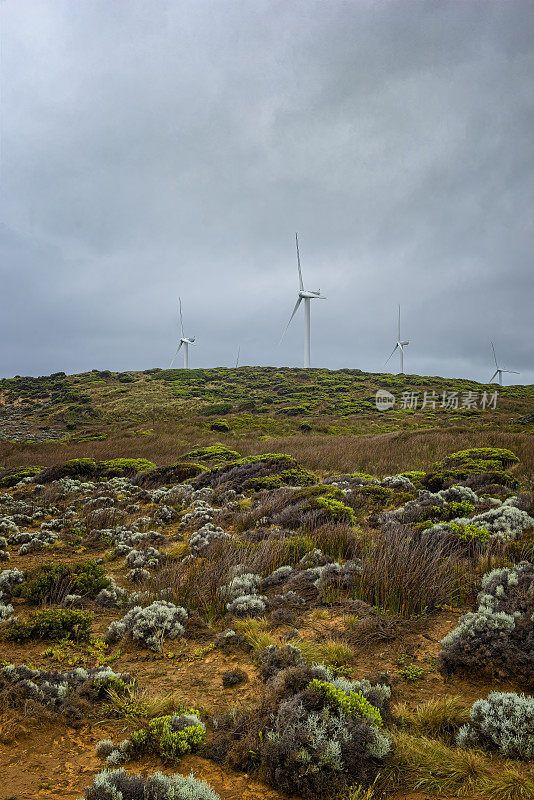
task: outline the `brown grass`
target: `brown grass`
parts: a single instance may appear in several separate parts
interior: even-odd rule
[[[439,541],[418,541],[400,527],[377,532],[364,540],[361,553],[362,571],[357,577],[356,593],[359,598],[370,604],[405,618],[416,616],[453,601],[455,594],[455,578],[449,553]]]
[[[510,448],[522,460],[516,471],[517,475],[527,481],[534,481],[534,449],[532,445],[532,436],[526,433],[510,433],[493,430],[474,431],[459,427],[444,429],[426,429],[365,436],[336,436],[317,434],[306,434],[262,440],[253,435],[226,435],[199,431],[195,423],[181,420],[179,425],[175,423],[158,423],[151,436],[133,436],[129,430],[114,430],[105,441],[58,444],[54,442],[33,444],[0,442],[0,465],[4,467],[41,463],[47,465],[61,463],[68,459],[89,456],[102,460],[120,457],[145,457],[160,465],[172,463],[193,446],[202,446],[220,442],[246,455],[277,451],[293,455],[305,466],[320,473],[364,471],[380,476],[415,469],[427,469],[437,460],[452,452],[469,447],[484,446]]]
[[[452,795],[467,794],[489,800],[525,800],[533,796],[534,780],[529,772],[520,772],[514,763],[506,760],[494,759],[477,750],[450,747],[439,741],[422,736],[415,736],[403,731],[393,731],[392,735],[394,747],[392,757],[379,776],[379,781],[387,786],[408,789],[419,789],[429,793]]]

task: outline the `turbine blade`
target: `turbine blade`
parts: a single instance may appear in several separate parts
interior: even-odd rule
[[[181,337],[184,338],[183,324],[182,313],[181,299],[179,296],[179,303],[180,323],[180,329]]]
[[[171,361],[169,369],[170,368],[172,368],[172,366],[177,356],[179,351],[182,346],[183,342],[181,341]]]
[[[390,355],[386,361],[384,367],[388,363],[400,345],[396,344],[393,350]]]
[[[518,371],[517,371],[505,369],[501,371],[514,374],[522,374]]]
[[[398,308],[398,340],[400,343],[401,333],[400,335],[401,327],[401,308],[399,303]]]
[[[498,370],[496,370],[492,377],[490,379],[489,383],[492,383],[494,379],[498,374],[500,372],[499,368]]]
[[[281,344],[281,343],[290,324],[297,311],[298,308],[303,298],[299,297],[294,307],[293,311],[287,324],[281,336],[279,344]]]
[[[498,370],[498,362],[497,362],[495,350],[493,342],[491,342],[495,364]]]
[[[304,291],[304,287],[302,273],[301,269],[299,249],[298,240],[298,235],[297,233],[295,234],[296,238],[296,244],[297,258],[299,278],[299,286],[301,291]]]

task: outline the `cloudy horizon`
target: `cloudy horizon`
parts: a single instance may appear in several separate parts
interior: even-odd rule
[[[293,0],[113,0],[3,0],[0,4],[1,66],[1,214],[0,377],[109,369],[115,371],[168,367],[178,340],[178,295],[182,297],[185,332],[198,340],[190,352],[190,367],[234,366],[239,346],[241,365],[303,366],[303,310],[301,306],[280,347],[278,341],[295,303],[298,288],[294,237],[297,230],[306,289],[320,289],[328,300],[312,302],[312,366],[397,372],[397,355],[384,367],[396,340],[397,304],[401,303],[406,372],[487,381],[495,370],[490,342],[494,340],[500,365],[521,372],[504,381],[534,384],[533,333],[533,145],[534,0],[384,0]]]

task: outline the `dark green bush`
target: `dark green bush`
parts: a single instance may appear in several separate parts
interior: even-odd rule
[[[69,637],[79,641],[89,640],[93,615],[87,612],[59,609],[46,609],[32,614],[26,622],[16,620],[9,623],[4,635],[5,639],[18,642],[22,642],[32,638],[59,640]]]
[[[98,469],[96,461],[91,458],[80,458],[70,460],[62,464],[49,467],[45,469],[37,475],[35,479],[37,483],[48,483],[65,477],[69,477],[75,479],[93,479],[96,475]]]
[[[453,453],[435,464],[433,469],[427,473],[422,482],[425,487],[432,491],[440,491],[446,484],[450,485],[455,482],[466,481],[472,476],[485,475],[485,483],[495,483],[515,488],[519,485],[517,479],[506,471],[510,466],[519,463],[519,458],[510,450],[499,448],[473,448]]]
[[[429,509],[428,518],[433,520],[448,521],[456,518],[465,517],[473,513],[475,509],[473,505],[466,500],[463,500],[458,502],[455,501],[447,503],[442,506],[433,506]]]
[[[59,563],[48,563],[41,566],[26,575],[24,581],[15,588],[15,594],[35,604],[46,602],[56,601],[66,594],[78,594],[88,597],[93,597],[109,585],[110,581],[105,575],[105,568],[92,560],[77,564]]]
[[[211,423],[210,430],[222,432],[226,432],[230,430],[230,425],[226,419],[218,419]]]
[[[473,448],[451,454],[442,460],[441,464],[445,467],[459,466],[466,463],[471,463],[474,461],[497,462],[500,469],[505,469],[511,465],[519,463],[520,459],[510,450],[502,448],[497,448],[481,447],[479,448]]]
[[[15,485],[24,478],[28,477],[32,477],[42,472],[44,468],[43,466],[27,466],[25,467],[20,467],[7,470],[0,472],[0,487],[11,487]]]

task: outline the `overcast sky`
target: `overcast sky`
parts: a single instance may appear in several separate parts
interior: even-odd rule
[[[198,338],[190,353],[190,366],[233,366],[240,345],[242,364],[302,366],[304,318],[301,306],[280,348],[277,343],[295,302],[298,289],[294,237],[298,230],[305,288],[320,289],[329,299],[312,301],[312,366],[380,371],[396,340],[397,302],[402,304],[406,372],[488,380],[494,369],[490,343],[493,338],[501,364],[522,372],[505,382],[534,383],[534,239],[532,210],[534,206],[534,0],[131,0],[0,0],[2,98],[1,102],[0,375],[167,367],[178,342],[178,294],[183,298],[185,333]]]

